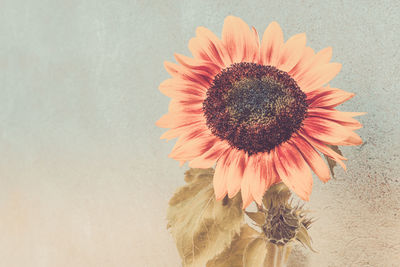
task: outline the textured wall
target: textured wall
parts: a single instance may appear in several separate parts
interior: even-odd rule
[[[400,19],[399,1],[170,1],[48,0],[36,1],[2,0],[0,6],[0,266],[179,266],[180,262],[173,241],[166,229],[165,214],[168,200],[176,188],[183,184],[183,168],[167,156],[173,144],[159,141],[162,131],[153,124],[166,111],[169,99],[157,91],[158,84],[169,76],[163,68],[163,60],[173,60],[173,52],[189,55],[187,45],[197,26],[204,25],[220,35],[224,17],[231,14],[241,17],[262,32],[271,21],[276,20],[281,24],[286,38],[296,33],[307,32],[308,44],[316,50],[329,46],[334,48],[333,60],[343,63],[343,69],[330,85],[356,93],[356,97],[342,106],[340,110],[369,112],[359,120],[366,126],[358,132],[366,142],[362,147],[342,149],[349,160],[347,173],[337,167],[335,179],[324,185],[316,179],[311,201],[307,205],[318,219],[311,231],[315,247],[320,253],[311,253],[300,247],[295,254],[299,260],[291,266],[399,266],[400,258],[400,118],[400,74]]]

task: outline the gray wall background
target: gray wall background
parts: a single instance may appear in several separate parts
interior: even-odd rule
[[[187,167],[179,168],[178,163],[167,157],[174,142],[166,143],[158,139],[164,130],[155,127],[155,121],[166,112],[169,99],[158,91],[158,84],[169,76],[163,67],[163,60],[173,60],[173,52],[189,55],[187,44],[198,26],[206,26],[220,36],[224,18],[230,14],[241,17],[261,33],[272,20],[279,21],[286,39],[295,33],[306,32],[309,46],[317,50],[332,45],[334,53],[333,60],[343,64],[342,71],[330,85],[356,93],[356,97],[340,107],[345,111],[367,111],[367,115],[360,118],[365,127],[358,131],[366,143],[362,146],[342,149],[349,161],[347,173],[337,167],[335,179],[324,185],[316,179],[311,200],[307,205],[318,220],[310,230],[318,253],[312,253],[300,247],[296,251],[291,266],[398,266],[400,259],[400,129],[399,125],[400,81],[399,69],[400,9],[398,1],[171,1],[44,0],[38,1],[0,0],[0,266],[180,266],[180,261],[172,239],[166,229],[165,215],[168,201],[177,187],[183,184],[183,173]]]

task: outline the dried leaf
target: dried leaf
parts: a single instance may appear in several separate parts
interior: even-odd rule
[[[266,216],[264,212],[246,212],[246,215],[260,226],[262,226],[266,221]]]
[[[307,230],[304,225],[301,225],[299,230],[296,235],[296,239],[300,242],[305,246],[306,246],[314,252],[317,252],[312,248],[311,243],[311,237],[309,235]]]
[[[253,240],[260,236],[260,233],[255,230],[247,225],[243,225],[240,233],[235,236],[230,246],[226,248],[223,252],[207,263],[206,267],[243,267],[243,254],[248,244]]]
[[[168,227],[175,240],[178,251],[182,259],[183,266],[188,267],[204,267],[208,261],[222,252],[225,248],[229,246],[234,238],[239,232],[244,220],[243,211],[241,208],[241,198],[239,193],[234,199],[228,199],[225,204],[221,201],[216,201],[212,182],[214,171],[213,169],[191,169],[185,173],[186,185],[178,189],[170,201],[167,213]]]
[[[291,195],[291,193],[287,186],[282,182],[280,182],[270,187],[265,194],[262,201],[266,209],[268,209],[272,206],[276,206],[280,203],[287,203]]]
[[[260,237],[255,239],[251,242],[248,245],[245,250],[243,258],[243,266],[246,267],[250,267],[263,266],[263,264],[267,254],[267,249],[266,242],[264,238]]]
[[[332,175],[333,178],[334,176],[334,170],[333,170],[336,165],[337,165],[336,161],[325,155],[324,154],[325,159],[326,159]],[[326,145],[329,147],[337,153],[343,156],[343,155],[338,146],[334,145]]]

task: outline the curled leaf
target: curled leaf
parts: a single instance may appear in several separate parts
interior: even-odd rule
[[[214,171],[213,169],[190,169],[185,174],[186,185],[178,189],[175,194],[170,200],[167,215],[168,225],[167,225],[176,243],[177,248],[182,260],[183,267],[204,267],[208,261],[212,259],[230,245],[232,241],[239,232],[244,220],[243,212],[241,208],[241,199],[239,193],[234,199],[229,199],[224,203],[221,201],[216,201],[212,182]]]
[[[267,245],[265,239],[261,237],[259,237],[250,242],[246,248],[244,252],[243,259],[243,265],[244,267],[248,267],[263,266],[267,253]]]
[[[231,245],[225,249],[222,253],[218,255],[207,263],[206,267],[243,267],[243,255],[246,248],[249,243],[255,239],[260,236],[260,233],[255,230],[247,225],[243,225],[241,229],[240,234],[237,234],[232,241]]]
[[[324,154],[325,159],[326,159],[330,170],[332,175],[333,178],[334,176],[334,168],[337,164],[335,160],[332,159],[325,155]],[[343,156],[343,155],[338,146],[334,145],[326,145],[329,147],[337,153]]]
[[[311,237],[310,237],[306,228],[302,223],[296,235],[296,239],[305,246],[306,246],[311,250],[314,252],[317,252],[312,248],[311,243]]]
[[[281,203],[287,203],[291,195],[291,193],[287,186],[282,182],[280,182],[270,187],[265,194],[262,201],[266,209],[272,208],[271,207],[271,206],[275,206],[280,204]]]
[[[266,216],[264,212],[246,212],[246,215],[260,226],[262,226],[266,221]]]

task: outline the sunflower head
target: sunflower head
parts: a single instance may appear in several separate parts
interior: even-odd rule
[[[336,88],[331,87],[327,84],[339,73],[342,64],[330,62],[333,50],[329,47],[317,52],[307,46],[305,33],[295,35],[284,42],[283,33],[278,23],[272,22],[266,29],[261,39],[254,27],[250,28],[242,19],[232,16],[225,18],[221,39],[205,27],[197,28],[195,37],[190,40],[189,47],[193,58],[175,54],[178,64],[166,62],[165,67],[172,77],[161,84],[160,89],[163,93],[172,98],[168,112],[157,122],[158,126],[171,129],[160,137],[167,139],[179,138],[170,155],[182,164],[188,161],[191,168],[209,168],[215,166],[215,172],[213,181],[216,198],[220,201],[227,195],[231,198],[241,191],[244,209],[254,200],[260,205],[264,194],[272,185],[282,182],[304,200],[309,200],[313,183],[311,169],[324,183],[331,178],[329,169],[319,153],[338,163],[344,168],[344,157],[332,149],[331,146],[350,146],[362,144],[362,139],[353,131],[363,126],[353,117],[364,114],[355,112],[340,112],[334,108],[355,95]]]

